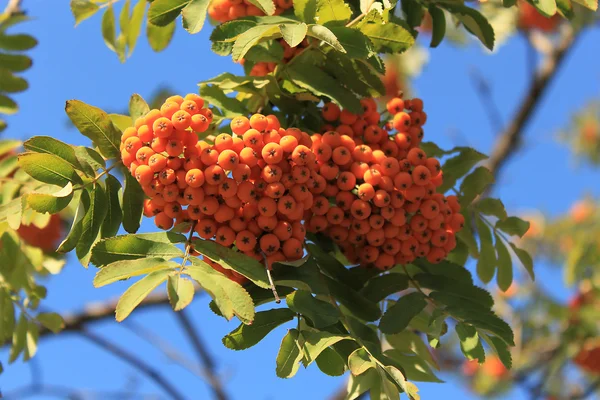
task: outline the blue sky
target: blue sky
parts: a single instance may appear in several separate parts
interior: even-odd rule
[[[22,111],[8,120],[10,127],[2,136],[24,139],[34,135],[49,135],[73,144],[87,144],[87,139],[65,125],[64,101],[75,98],[109,110],[125,109],[130,95],[137,92],[147,98],[162,84],[181,94],[196,91],[198,82],[226,71],[241,72],[241,68],[211,52],[207,29],[194,37],[179,28],[170,47],[162,53],[153,53],[144,38],[140,40],[132,58],[123,65],[105,46],[101,37],[99,16],[86,21],[76,28],[66,1],[26,0],[24,4],[35,20],[22,27],[39,39],[40,44],[32,53],[35,65],[26,75],[31,89],[17,97]],[[575,200],[588,193],[599,196],[600,186],[590,184],[599,179],[598,172],[585,166],[575,169],[569,151],[554,140],[558,130],[567,125],[570,115],[600,93],[598,66],[588,55],[595,54],[600,35],[596,29],[583,35],[527,127],[523,148],[502,172],[496,193],[513,213],[537,208],[552,216],[565,212]],[[466,144],[488,153],[495,138],[470,79],[469,71],[474,68],[491,82],[494,99],[506,123],[518,106],[528,81],[524,39],[516,36],[491,56],[479,44],[459,49],[446,43],[430,52],[430,61],[414,84],[417,94],[424,99],[428,116],[426,138],[445,148]],[[205,341],[217,360],[231,398],[274,399],[326,399],[344,383],[343,379],[324,376],[315,366],[300,371],[294,379],[284,380],[275,377],[275,357],[286,328],[275,330],[263,343],[243,352],[230,351],[221,344],[221,337],[236,326],[212,314],[204,297],[196,300],[188,310]],[[154,384],[144,379],[132,368],[76,335],[42,341],[36,361],[46,383],[93,390],[121,389],[136,381],[141,393],[160,393]],[[83,269],[73,256],[61,275],[48,281],[49,296],[44,305],[59,312],[79,310],[84,304],[112,299],[125,290],[127,284],[116,284],[99,290],[92,287],[94,268]],[[161,353],[115,322],[107,321],[89,328],[95,332],[137,353],[175,382],[189,398],[208,399],[207,385],[167,359]],[[195,361],[195,356],[169,307],[133,313],[132,320],[152,330]],[[423,398],[477,398],[450,375],[442,374],[449,384],[418,384]],[[5,394],[30,382],[30,366],[17,362],[0,374],[0,387]],[[537,264],[539,281],[559,299],[566,299],[573,289],[563,287],[559,271]],[[505,398],[516,399],[524,398],[523,392],[515,391]],[[6,361],[6,351],[1,351],[0,359]]]

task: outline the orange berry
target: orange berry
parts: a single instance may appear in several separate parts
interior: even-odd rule
[[[269,255],[273,254],[279,250],[281,244],[279,240],[276,235],[272,234],[266,234],[261,237],[259,242],[261,250],[266,254]]]
[[[235,243],[237,247],[240,251],[249,251],[255,248],[257,241],[256,235],[248,230],[245,230],[238,232],[235,238]]]
[[[213,216],[215,220],[219,223],[223,223],[229,221],[235,217],[235,213],[233,209],[226,204],[221,204]]]
[[[220,153],[218,157],[218,164],[225,170],[230,171],[234,169],[239,163],[239,158],[238,154],[234,151],[229,149],[223,149]]]
[[[337,121],[340,115],[341,111],[339,107],[335,104],[330,102],[331,103],[325,103],[322,109],[322,115],[324,120],[327,121],[332,122]]]
[[[272,142],[267,144],[262,148],[261,154],[265,162],[269,164],[276,164],[280,162],[283,158],[283,151],[280,145],[276,143]]]
[[[157,214],[156,215],[154,221],[156,225],[159,229],[166,230],[168,230],[172,228],[173,224],[173,218],[169,217],[165,212],[161,212]]]
[[[404,102],[401,98],[395,97],[388,101],[386,105],[387,110],[389,113],[394,115],[403,111],[404,109]]]
[[[193,188],[197,188],[201,187],[204,183],[205,181],[205,177],[203,172],[199,169],[192,169],[188,171],[187,172],[185,176],[185,181],[189,186]]]
[[[283,253],[288,259],[292,260],[296,260],[302,258],[304,252],[302,244],[299,240],[294,238],[290,238],[284,242],[282,247]]]
[[[142,164],[147,165],[150,158],[150,157],[154,155],[156,153],[149,147],[141,147],[136,153],[136,160],[138,164]]]
[[[178,130],[184,130],[190,127],[191,121],[191,116],[188,112],[183,110],[179,110],[174,113],[171,118],[171,122],[172,122],[174,128]]]
[[[411,124],[411,119],[409,115],[407,113],[403,112],[399,112],[394,115],[392,122],[394,129],[398,131],[399,132],[407,132]]]
[[[356,177],[350,172],[346,171],[341,173],[340,173],[337,179],[337,185],[341,191],[348,191],[353,190],[356,184]]]
[[[170,136],[174,129],[173,125],[170,119],[164,117],[160,117],[154,121],[153,126],[152,124],[154,134],[158,137],[165,138]]]
[[[202,219],[197,223],[196,227],[196,231],[200,237],[207,240],[213,238],[217,230],[217,224],[214,220],[210,219]]]
[[[135,171],[134,175],[136,179],[142,186],[149,185],[152,180],[154,176],[154,173],[150,167],[146,165],[139,165],[135,170]]]
[[[292,153],[292,161],[296,164],[302,166],[308,164],[308,163],[312,158],[312,154],[311,150],[307,147],[301,144],[296,147]]]
[[[207,117],[201,114],[196,114],[191,116],[190,125],[193,131],[201,133],[206,131],[208,128],[210,124],[210,122],[207,118]]]
[[[222,152],[227,149],[231,149],[233,142],[232,136],[231,136],[227,134],[223,133],[218,135],[215,139],[214,145],[215,149],[219,152]]]
[[[412,177],[415,184],[420,186],[424,186],[428,184],[430,180],[431,176],[431,172],[430,171],[426,166],[422,165],[417,165],[414,169],[412,173]]]
[[[427,157],[425,153],[422,149],[416,148],[412,148],[408,153],[407,158],[410,163],[415,166],[420,165],[425,165],[426,161],[427,161]]]
[[[259,131],[264,131],[267,129],[269,122],[265,116],[261,114],[254,114],[250,117],[249,122],[250,126],[254,129],[255,129]]]
[[[363,178],[365,182],[370,184],[374,186],[378,185],[381,180],[382,176],[381,172],[378,170],[374,168],[369,168],[365,173]]]
[[[230,247],[234,242],[236,238],[236,235],[233,229],[228,226],[222,226],[217,229],[215,236],[215,241],[225,247]]]

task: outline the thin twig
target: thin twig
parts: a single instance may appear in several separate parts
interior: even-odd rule
[[[184,400],[185,398],[173,385],[154,368],[149,364],[144,361],[133,354],[98,335],[88,330],[84,329],[79,333],[82,336],[101,347],[103,349],[111,353],[120,359],[126,362],[138,370],[149,378],[166,392],[172,399],[179,400]]]
[[[487,165],[493,175],[497,176],[502,168],[510,157],[514,155],[521,144],[523,132],[532,118],[546,91],[553,79],[556,75],[566,56],[573,47],[578,34],[571,29],[573,28],[566,27],[562,34],[561,40],[555,49],[546,59],[539,68],[515,116],[509,125],[496,141]]]
[[[50,397],[60,399],[82,400],[86,398],[92,398],[121,400],[126,398],[143,399],[147,400],[160,398],[159,396],[147,394],[142,394],[129,391],[96,391],[66,387],[57,385],[28,385],[14,390],[4,395],[3,399],[8,400],[17,400],[41,395],[45,397]]]
[[[198,330],[194,328],[192,323],[187,314],[186,310],[180,310],[174,314],[178,319],[191,342],[198,356],[200,362],[203,368],[215,398],[219,400],[227,400],[228,398],[225,392],[222,384],[215,370],[216,366],[214,360],[200,337]]]
[[[482,75],[480,71],[476,69],[472,69],[470,73],[472,83],[475,87],[475,91],[479,98],[487,115],[491,128],[496,132],[501,132],[503,125],[503,123],[500,111],[496,103],[494,102],[492,92],[489,83]]]

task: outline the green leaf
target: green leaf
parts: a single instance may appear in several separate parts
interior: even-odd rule
[[[474,9],[460,4],[452,3],[440,3],[439,5],[454,15],[465,27],[469,32],[479,38],[479,39],[489,50],[493,50],[494,46],[495,35],[492,27],[485,17],[481,13]]]
[[[417,274],[412,278],[418,282],[420,286],[430,289],[451,294],[460,297],[477,302],[481,305],[490,309],[491,309],[494,303],[493,299],[489,292],[476,286],[471,282],[467,281],[459,276],[451,277],[443,275],[437,276],[426,274]],[[468,271],[459,265],[458,267],[468,273]]]
[[[183,252],[173,244],[144,238],[144,235],[126,235],[122,236],[118,236],[101,240],[93,247],[91,260],[93,264],[100,267],[117,261],[126,260],[132,260],[149,257],[161,257],[167,259],[183,257]]]
[[[81,191],[80,197],[78,201],[78,205],[75,214],[71,228],[67,236],[61,243],[56,251],[63,254],[69,252],[75,248],[81,236],[82,229],[83,219],[86,213],[86,210],[89,206],[90,200],[89,195],[87,191]]]
[[[186,267],[185,273],[186,273],[200,284],[205,291],[211,295],[215,302],[222,316],[229,320],[235,315],[245,324],[252,324],[255,318],[255,310],[253,300],[249,293],[240,285],[214,269],[203,261],[197,258],[192,258],[192,265]]]
[[[434,366],[436,369],[440,369],[429,348],[425,343],[419,334],[416,333],[409,330],[405,330],[399,333],[391,335],[386,335],[387,342],[394,348],[408,354],[412,353],[420,357],[430,365]]]
[[[295,0],[293,10],[295,15],[299,20],[309,24],[315,22],[317,4],[317,0]]]
[[[485,360],[485,352],[483,346],[476,329],[473,326],[460,322],[455,325],[455,330],[460,342],[460,346],[463,353],[468,360],[473,360],[477,359],[482,364]]]
[[[349,21],[352,15],[352,12],[349,6],[342,0],[316,0],[316,9],[315,18],[320,25],[323,25],[329,22],[334,22],[344,24]]]
[[[535,275],[533,267],[533,261],[530,254],[525,250],[518,247],[512,243],[509,243],[512,249],[519,259],[520,261],[527,271],[532,280],[535,280]]]
[[[371,390],[372,399],[382,399],[379,393],[372,392],[379,389],[380,384],[380,380],[377,369],[372,369],[363,374],[358,376],[350,375],[349,378],[347,388],[348,392],[347,397],[348,400],[355,400],[359,398],[368,391]]]
[[[37,351],[38,346],[39,334],[39,327],[35,321],[29,320],[27,326],[27,330],[25,338],[25,346],[24,350],[23,361],[27,361],[34,357]]]
[[[570,20],[574,18],[575,14],[573,8],[572,2],[569,0],[556,0],[557,10],[563,17],[568,19]]]
[[[325,276],[324,279],[329,290],[335,299],[341,303],[345,307],[356,317],[366,321],[375,321],[381,317],[381,311],[377,305],[377,304],[369,300],[350,287]]]
[[[257,26],[257,22],[252,20],[238,19],[221,24],[216,27],[211,34],[210,39],[213,43],[212,50],[218,54],[225,56],[231,53],[234,40],[249,29]]]
[[[20,167],[28,174],[35,179],[42,182],[64,187],[71,182],[79,183],[82,181],[71,165],[66,161],[54,155],[39,153],[22,153],[18,158]]]
[[[210,0],[191,0],[185,7],[182,11],[183,26],[189,33],[194,34],[200,32],[203,26],[205,21],[208,8],[210,4]]]
[[[66,186],[58,191],[56,191],[53,187],[47,188],[51,190],[37,191],[33,192],[27,195],[27,202],[29,206],[37,212],[55,214],[67,207],[73,198],[73,186],[69,181]]]
[[[291,47],[296,47],[303,41],[307,34],[308,28],[305,23],[291,24],[293,23],[287,23],[285,24],[280,24],[279,28],[283,38],[288,44]]]
[[[70,5],[71,11],[75,19],[75,26],[76,26],[83,21],[88,18],[94,15],[100,8],[96,3],[86,0],[71,0]]]
[[[81,170],[81,166],[76,156],[74,148],[72,146],[51,137],[45,136],[34,136],[23,143],[23,147],[31,152],[53,154],[66,161],[75,169]]]
[[[460,149],[459,154],[447,160],[444,164],[442,168],[444,175],[443,184],[438,187],[438,192],[443,193],[454,187],[458,179],[464,176],[478,163],[488,157],[472,148],[464,147]]]
[[[37,45],[38,43],[36,39],[30,35],[24,34],[7,35],[0,32],[0,49],[10,51],[26,51],[31,49]]]
[[[494,351],[498,356],[507,369],[512,369],[512,358],[511,353],[506,343],[500,339],[496,337],[490,336],[486,334],[482,334],[481,336],[484,340]]]
[[[397,333],[402,331],[407,327],[411,320],[423,310],[427,304],[425,297],[421,292],[414,292],[403,296],[393,305],[389,307],[381,319],[379,326],[380,330],[384,333]]]
[[[593,11],[597,11],[598,9],[598,1],[596,0],[572,0]]]
[[[372,45],[369,40],[360,30],[343,26],[329,26],[328,29],[332,33],[334,38],[340,43],[339,47],[343,50],[340,50],[336,44],[330,43],[331,39],[325,40],[328,36],[322,35],[326,38],[321,38],[314,35],[309,35],[320,39],[329,44],[337,50],[347,54],[348,57],[355,59],[367,59],[372,52]]]
[[[168,46],[172,39],[175,31],[175,21],[172,21],[171,23],[163,27],[155,25],[148,23],[146,32],[149,44],[152,49],[156,52],[161,52]]]
[[[325,72],[319,66],[315,64],[316,53],[305,50],[303,53],[294,58],[294,62],[289,64],[283,69],[284,73],[292,82],[318,96],[325,96],[330,98],[343,107],[352,112],[359,112],[362,108],[359,101],[353,93],[344,87],[341,83]]]
[[[425,11],[422,4],[414,0],[405,0],[400,3],[407,23],[411,28],[419,27],[425,14]]]
[[[205,240],[193,240],[194,249],[203,255],[218,263],[224,268],[233,270],[243,275],[260,287],[265,288],[270,288],[265,267],[258,261],[239,252],[221,245],[213,241]]]
[[[18,112],[18,106],[13,100],[8,97],[1,94],[0,95],[0,114],[12,115]]]
[[[9,363],[13,363],[19,356],[23,351],[25,347],[26,343],[26,339],[28,326],[28,321],[26,315],[23,313],[21,313],[17,324],[12,334],[12,345],[9,356]]]
[[[105,43],[108,48],[113,51],[117,51],[116,37],[115,19],[114,10],[111,4],[103,14],[101,27],[102,29],[102,35]]]
[[[441,43],[445,35],[446,31],[446,20],[444,12],[439,8],[432,4],[429,7],[428,11],[431,16],[432,20],[432,30],[430,47],[435,48]]]
[[[351,372],[355,377],[362,374],[368,370],[377,366],[374,361],[367,351],[367,350],[361,347],[353,352],[348,359],[348,365]]]
[[[120,322],[127,318],[136,307],[153,291],[160,285],[167,280],[170,273],[170,270],[161,270],[152,273],[139,280],[126,290],[119,300],[116,307],[116,320]]]
[[[140,227],[140,223],[143,211],[143,203],[145,196],[141,186],[135,178],[128,173],[125,173],[125,186],[123,196],[123,228],[129,233],[136,233]]]
[[[170,275],[168,281],[167,290],[169,301],[174,311],[179,311],[187,307],[192,302],[195,291],[192,281],[178,274],[176,275]]]
[[[190,0],[154,0],[151,4],[148,13],[148,23],[156,26],[163,27],[173,22],[180,13],[183,8],[187,6]]]
[[[495,274],[497,261],[496,258],[496,253],[492,239],[492,234],[487,224],[480,217],[476,217],[476,225],[480,241],[480,256],[477,262],[477,274],[483,283],[489,283]]]
[[[316,359],[315,361],[318,367],[321,371],[327,375],[332,376],[342,376],[346,370],[346,362],[338,352],[332,348],[326,348]]]
[[[148,113],[150,110],[150,108],[146,101],[142,97],[142,96],[136,93],[131,96],[129,103],[129,112],[132,120],[134,121]]]
[[[476,209],[485,215],[494,216],[501,220],[506,219],[507,215],[504,205],[501,200],[493,198],[486,197],[478,201],[475,205]]]
[[[352,340],[351,336],[321,331],[303,331],[302,334],[305,340],[303,344],[304,355],[305,357],[305,366],[309,365],[327,348],[343,340]]]
[[[339,313],[335,307],[328,302],[314,298],[310,292],[299,290],[290,294],[286,297],[286,301],[289,308],[293,311],[302,315],[310,320],[315,328],[322,328],[335,324],[339,319]]]
[[[494,182],[494,177],[488,168],[481,166],[476,168],[473,172],[466,176],[460,186],[460,191],[462,194],[461,201],[461,205],[466,207],[468,205],[490,185]]]
[[[90,203],[82,222],[82,232],[76,247],[76,254],[82,264],[87,267],[91,254],[92,247],[99,238],[100,230],[107,211],[107,199],[106,194],[101,185],[96,184],[90,190]]]
[[[334,256],[327,252],[316,244],[312,243],[308,243],[308,249],[322,272],[334,280],[353,288],[354,289],[358,289],[362,286],[362,282],[359,282],[351,276],[347,268],[337,259]]]
[[[109,114],[109,118],[116,128],[117,128],[121,131],[123,131],[127,128],[133,126],[133,121],[130,116],[118,114]]]
[[[121,134],[115,127],[106,113],[100,109],[89,105],[77,100],[71,100],[66,102],[66,112],[73,123],[82,134],[92,140],[99,149],[102,155],[108,158],[113,158],[120,157],[120,142]]]
[[[212,105],[218,107],[223,113],[224,117],[228,118],[232,118],[239,115],[246,115],[248,112],[242,102],[235,98],[229,97],[222,90],[216,86],[209,86],[205,84],[201,84],[200,88],[200,92],[203,98]]]
[[[533,2],[533,1],[529,4],[531,4],[544,16],[548,18],[549,18],[555,15],[557,11],[557,7],[556,0],[540,0]]]
[[[298,343],[299,332],[295,329],[290,329],[283,339],[276,359],[276,375],[281,378],[291,378],[296,374],[299,368],[301,360],[303,356]]]
[[[94,178],[96,178],[96,173],[101,170],[106,170],[106,163],[102,156],[98,152],[91,148],[83,146],[77,146],[74,150],[77,161],[80,165],[80,169],[84,171],[87,176]]]
[[[59,314],[50,312],[46,312],[44,313],[39,313],[36,317],[37,321],[45,327],[54,333],[59,333],[65,326],[63,318]]]
[[[165,270],[173,270],[181,266],[177,263],[172,261],[167,261],[163,258],[157,257],[150,257],[141,259],[131,260],[116,261],[100,268],[96,274],[93,283],[96,288],[102,287],[115,282],[128,279],[136,276],[145,275],[158,271]]]
[[[380,380],[381,394],[379,398],[384,399],[397,399],[400,397],[398,389],[398,385],[395,384],[395,382],[400,382],[405,383],[405,379],[403,375],[400,370],[393,366],[386,366],[382,368],[378,366],[377,369],[380,376]],[[393,378],[390,381],[389,377]],[[372,399],[375,396],[371,395]]]
[[[414,44],[414,38],[409,31],[399,25],[392,22],[384,23],[383,19],[377,10],[372,10],[356,27],[371,40],[374,46],[375,51],[379,53],[399,53],[403,52],[409,48]]]
[[[134,6],[129,23],[129,28],[127,34],[126,40],[128,48],[129,48],[128,55],[132,55],[131,54],[135,48],[140,34],[145,12],[146,4],[146,0],[139,0],[137,4]]]
[[[24,55],[14,54],[8,54],[0,53],[0,64],[2,67],[14,72],[22,72],[30,68],[32,64],[32,61],[30,57]]]
[[[276,9],[275,4],[273,0],[248,0],[249,2],[250,3],[258,8],[262,11],[268,16],[270,16],[274,15]]]
[[[234,62],[240,61],[251,48],[262,40],[272,39],[281,36],[279,25],[267,24],[265,25],[258,25],[251,28],[237,37],[232,49],[232,58]]]
[[[328,44],[336,50],[346,54],[346,51],[334,33],[328,28],[322,25],[316,25],[312,24],[314,25],[309,25],[306,34]]]
[[[102,238],[115,236],[119,230],[123,217],[119,199],[119,192],[121,189],[121,185],[117,178],[109,174],[108,173],[105,180],[107,201],[106,204],[107,209],[105,218],[101,227],[101,234]]]
[[[506,292],[511,285],[513,280],[513,276],[512,261],[511,256],[506,246],[499,235],[495,233],[495,247],[497,254],[497,267],[498,265],[497,282],[498,286],[502,291]]]
[[[313,259],[309,259],[301,268],[291,267],[283,265],[280,267],[275,269],[271,272],[275,283],[278,286],[284,286],[309,291],[316,294],[327,295],[329,294],[329,290],[326,284],[323,280],[323,276],[320,272]]]
[[[368,299],[376,303],[381,301],[390,295],[399,292],[408,288],[408,278],[406,275],[392,273],[378,276],[377,276],[369,280],[363,289],[359,292]]]
[[[13,74],[10,70],[7,69],[2,66],[0,69],[0,91],[7,93],[15,93],[24,91],[28,89],[28,84],[26,80]]]
[[[444,381],[440,380],[434,373],[430,367],[420,356],[405,354],[398,350],[394,349],[389,349],[384,352],[385,356],[397,363],[398,367],[402,367],[403,372],[407,380],[413,381],[428,382],[443,383]]]
[[[4,289],[0,289],[0,342],[4,343],[4,342],[12,337],[13,330],[15,326],[15,312],[14,305],[8,292]]]
[[[257,312],[254,321],[251,326],[242,324],[223,338],[223,344],[227,347],[234,350],[241,350],[249,348],[257,344],[274,329],[286,322],[290,321],[295,317],[295,313],[288,309],[283,308]]]
[[[496,221],[495,228],[504,232],[510,235],[515,235],[521,238],[529,229],[530,223],[519,218],[514,216],[512,216],[497,222]]]

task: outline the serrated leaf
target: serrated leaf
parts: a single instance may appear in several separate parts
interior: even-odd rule
[[[407,380],[413,381],[428,382],[442,383],[445,382],[438,378],[427,363],[420,357],[416,355],[405,354],[398,350],[394,349],[389,349],[384,352],[384,355],[395,362],[399,366],[401,366]]]
[[[462,194],[460,201],[462,206],[466,207],[467,206],[490,185],[494,182],[494,177],[487,167],[479,166],[475,170],[465,177],[460,187],[460,191]]]
[[[251,48],[262,40],[271,39],[281,35],[279,26],[272,24],[267,24],[263,25],[258,25],[251,28],[237,37],[232,49],[232,58],[234,62],[240,61]]]
[[[557,10],[563,17],[568,19],[571,20],[575,15],[572,4],[573,3],[569,0],[556,0]]]
[[[478,11],[472,8],[460,4],[452,3],[440,3],[439,6],[447,10],[461,22],[469,32],[479,38],[479,39],[489,50],[493,50],[495,37],[493,29],[485,17]]]
[[[113,51],[117,52],[115,20],[114,10],[111,4],[103,14],[101,26],[102,30],[102,35],[105,43],[108,48]]]
[[[309,365],[327,348],[343,340],[351,340],[352,338],[347,335],[337,334],[324,331],[303,331],[302,333],[304,340],[303,347],[305,359],[305,366]]]
[[[513,274],[512,261],[511,256],[506,246],[499,235],[495,233],[495,247],[497,254],[497,264],[498,268],[497,277],[497,283],[499,288],[504,292],[508,290],[512,283],[513,279]]]
[[[140,227],[140,223],[143,211],[143,203],[145,196],[141,186],[135,178],[128,173],[125,173],[125,186],[123,194],[123,228],[129,233],[136,233]]]
[[[163,27],[173,22],[181,12],[182,9],[187,6],[190,0],[153,0],[148,11],[148,23],[156,26]]]
[[[470,282],[457,275],[455,277],[443,275],[437,276],[429,274],[417,274],[412,278],[418,282],[420,286],[430,289],[447,293],[477,302],[484,307],[491,309],[494,303],[493,299],[489,292],[474,285]],[[466,272],[470,274],[467,270],[462,267],[458,267],[463,269]]]
[[[290,321],[295,317],[295,313],[288,309],[283,308],[264,311],[256,313],[254,321],[251,325],[242,324],[223,338],[223,344],[227,347],[234,350],[242,350],[253,346],[258,343],[274,329],[286,322]]]
[[[70,182],[79,183],[82,181],[71,165],[66,161],[52,154],[34,153],[22,153],[18,158],[20,167],[29,175],[38,181],[64,187]]]
[[[141,259],[131,260],[116,261],[100,268],[96,274],[93,281],[94,287],[99,288],[118,281],[128,279],[136,276],[145,275],[158,271],[165,270],[173,270],[181,266],[177,263],[172,261],[167,261],[163,258],[157,257],[150,257]]]
[[[315,361],[319,369],[324,373],[329,376],[342,376],[346,370],[346,363],[340,354],[332,348],[326,348],[316,359]]]
[[[116,235],[121,225],[123,215],[122,214],[119,197],[119,193],[121,189],[121,185],[117,178],[112,175],[108,174],[105,179],[107,203],[106,204],[107,209],[105,218],[101,227],[101,237],[112,237]]]
[[[64,327],[64,321],[60,314],[49,312],[45,312],[43,313],[39,313],[36,317],[37,321],[41,323],[45,327],[54,333],[59,333]]]
[[[429,7],[428,11],[431,16],[432,20],[432,30],[430,46],[431,48],[435,48],[442,42],[446,32],[446,20],[444,12],[439,8],[432,4]]]
[[[287,42],[290,47],[296,47],[303,41],[307,34],[308,28],[305,23],[299,23],[295,24],[289,23],[284,24],[280,24],[279,27],[283,39]]]
[[[434,366],[438,370],[440,369],[429,348],[425,343],[419,334],[416,333],[409,330],[405,330],[397,334],[386,335],[386,340],[392,347],[405,353],[412,353],[420,357],[430,365]]]
[[[493,349],[507,369],[512,369],[512,358],[511,353],[506,343],[500,339],[496,337],[491,336],[484,334],[480,335],[488,345]]]
[[[488,157],[472,148],[464,147],[460,149],[459,154],[449,159],[443,164],[442,169],[444,176],[443,184],[439,186],[438,190],[440,193],[444,193],[455,185],[458,179],[462,178],[464,176],[479,162],[484,160]]]
[[[100,8],[97,4],[87,0],[71,0],[70,5],[71,11],[75,19],[75,26],[76,26],[83,21],[88,18],[94,15]]]
[[[369,280],[363,289],[359,292],[368,299],[376,303],[381,301],[390,295],[399,292],[408,288],[408,277],[405,275],[393,273],[389,274],[378,276]]]
[[[323,25],[329,22],[335,22],[341,24],[348,22],[352,16],[352,12],[349,6],[342,0],[316,0],[316,10],[315,17],[317,22],[321,25]]]
[[[362,374],[368,370],[376,367],[376,364],[367,351],[367,350],[361,347],[353,352],[348,359],[348,365],[351,372],[355,377]]]
[[[379,53],[399,53],[403,52],[409,48],[414,44],[414,38],[409,31],[399,25],[392,22],[384,23],[383,19],[377,11],[373,10],[356,26],[362,33],[368,37],[373,44],[375,51]]]
[[[463,353],[468,360],[473,360],[477,359],[482,364],[485,360],[485,352],[477,331],[473,326],[460,322],[456,324],[455,329],[457,335],[459,339],[461,349]]]
[[[367,59],[372,52],[372,45],[368,38],[358,29],[341,26],[328,26],[329,29],[340,44],[343,51],[327,41],[325,41],[337,50],[347,54],[348,57],[356,59]]]
[[[98,239],[100,235],[100,230],[107,211],[107,200],[106,193],[100,184],[95,184],[90,191],[90,203],[82,222],[82,232],[76,247],[76,254],[82,264],[87,267],[91,254],[91,248]]]
[[[152,273],[139,280],[126,290],[122,296],[120,297],[116,307],[116,320],[120,322],[127,318],[136,307],[153,291],[160,285],[167,280],[170,273],[170,270],[160,270]]]
[[[81,170],[81,166],[76,156],[74,148],[72,146],[51,137],[45,136],[34,136],[23,143],[23,147],[31,152],[51,154],[55,155],[69,163],[74,169]]]
[[[309,24],[315,22],[317,2],[316,0],[295,0],[293,10],[295,15],[299,20]]]
[[[346,51],[334,33],[328,28],[322,25],[313,25],[308,26],[307,30],[306,35],[313,37],[322,41],[323,42],[328,44],[334,48],[334,49],[343,53],[346,53]]]
[[[80,166],[80,168],[87,176],[95,178],[98,171],[106,169],[106,163],[102,156],[98,152],[91,148],[83,146],[79,146],[74,149],[76,158]]]
[[[183,26],[189,33],[194,34],[200,32],[203,26],[205,21],[208,8],[210,4],[210,0],[191,0],[185,7],[182,11]]]
[[[339,313],[335,307],[328,302],[314,298],[310,293],[310,292],[298,290],[290,294],[286,298],[286,303],[291,310],[302,315],[310,320],[315,328],[323,328],[332,325],[338,321],[339,317]]]
[[[179,311],[187,307],[193,300],[195,290],[192,281],[178,274],[176,275],[170,275],[168,280],[167,289],[168,296],[171,306],[174,311]]]
[[[521,238],[529,229],[530,223],[519,218],[514,216],[512,216],[497,222],[496,221],[495,228],[504,232],[510,235],[515,235]]]
[[[29,206],[37,212],[55,214],[59,212],[68,206],[73,198],[73,185],[69,181],[66,186],[57,191],[53,189],[46,191],[50,193],[38,192],[39,191],[33,192],[27,195],[27,202]]]
[[[120,157],[120,142],[121,134],[115,127],[111,121],[107,113],[98,108],[89,105],[77,100],[71,100],[66,102],[66,112],[73,123],[82,134],[92,140],[99,149],[103,156],[110,158]]]
[[[232,249],[223,246],[213,241],[205,240],[193,240],[194,249],[203,255],[218,263],[224,268],[233,270],[243,275],[260,287],[265,288],[270,288],[265,267],[256,260]]]
[[[223,112],[223,116],[227,118],[232,118],[238,115],[244,115],[248,112],[242,102],[235,98],[228,97],[221,89],[215,86],[209,86],[205,84],[201,84],[200,89],[201,96],[212,105],[218,107]]]
[[[476,217],[476,225],[480,241],[480,256],[477,262],[477,276],[486,284],[490,282],[496,271],[496,263],[497,265],[496,253],[492,239],[492,234],[489,228],[482,218]]]
[[[377,305],[377,304],[369,300],[350,287],[341,283],[324,275],[324,280],[326,283],[329,290],[335,299],[341,303],[345,307],[356,317],[366,321],[375,321],[381,317],[381,311]]]
[[[519,259],[527,271],[532,280],[535,280],[535,275],[533,267],[533,261],[530,254],[525,250],[518,247],[512,243],[509,243],[512,249]]]
[[[148,239],[143,235],[125,235],[101,240],[93,247],[91,260],[93,264],[99,267],[118,261],[125,260],[132,260],[149,257],[159,257],[167,259],[183,257],[182,250],[170,243]]]
[[[493,198],[486,197],[478,201],[475,205],[476,209],[485,215],[494,216],[501,220],[507,218],[507,214],[504,205],[501,200]]]
[[[554,16],[557,11],[557,7],[556,0],[540,0],[536,1],[532,1],[531,3],[539,12],[539,13],[548,18]]]
[[[147,25],[146,33],[148,40],[151,47],[155,52],[161,52],[168,46],[172,39],[175,31],[175,21],[172,21],[171,23],[163,27],[154,25],[149,23]]]
[[[389,307],[381,319],[379,326],[380,330],[384,333],[398,333],[405,329],[413,318],[421,312],[426,307],[427,303],[423,294],[419,292],[415,292],[402,296],[396,303]]]
[[[298,343],[299,332],[295,329],[290,329],[284,337],[281,344],[276,360],[276,373],[279,378],[291,378],[296,374],[299,368],[301,360],[303,356]]]
[[[186,267],[185,273],[187,274],[200,284],[203,289],[212,297],[220,312],[226,319],[230,320],[233,316],[237,316],[245,324],[252,324],[255,318],[255,308],[252,297],[241,285],[233,281],[198,258],[192,258],[192,265]]]
[[[258,8],[268,16],[271,16],[275,14],[276,8],[275,4],[273,0],[248,0],[249,3],[257,7]]]

